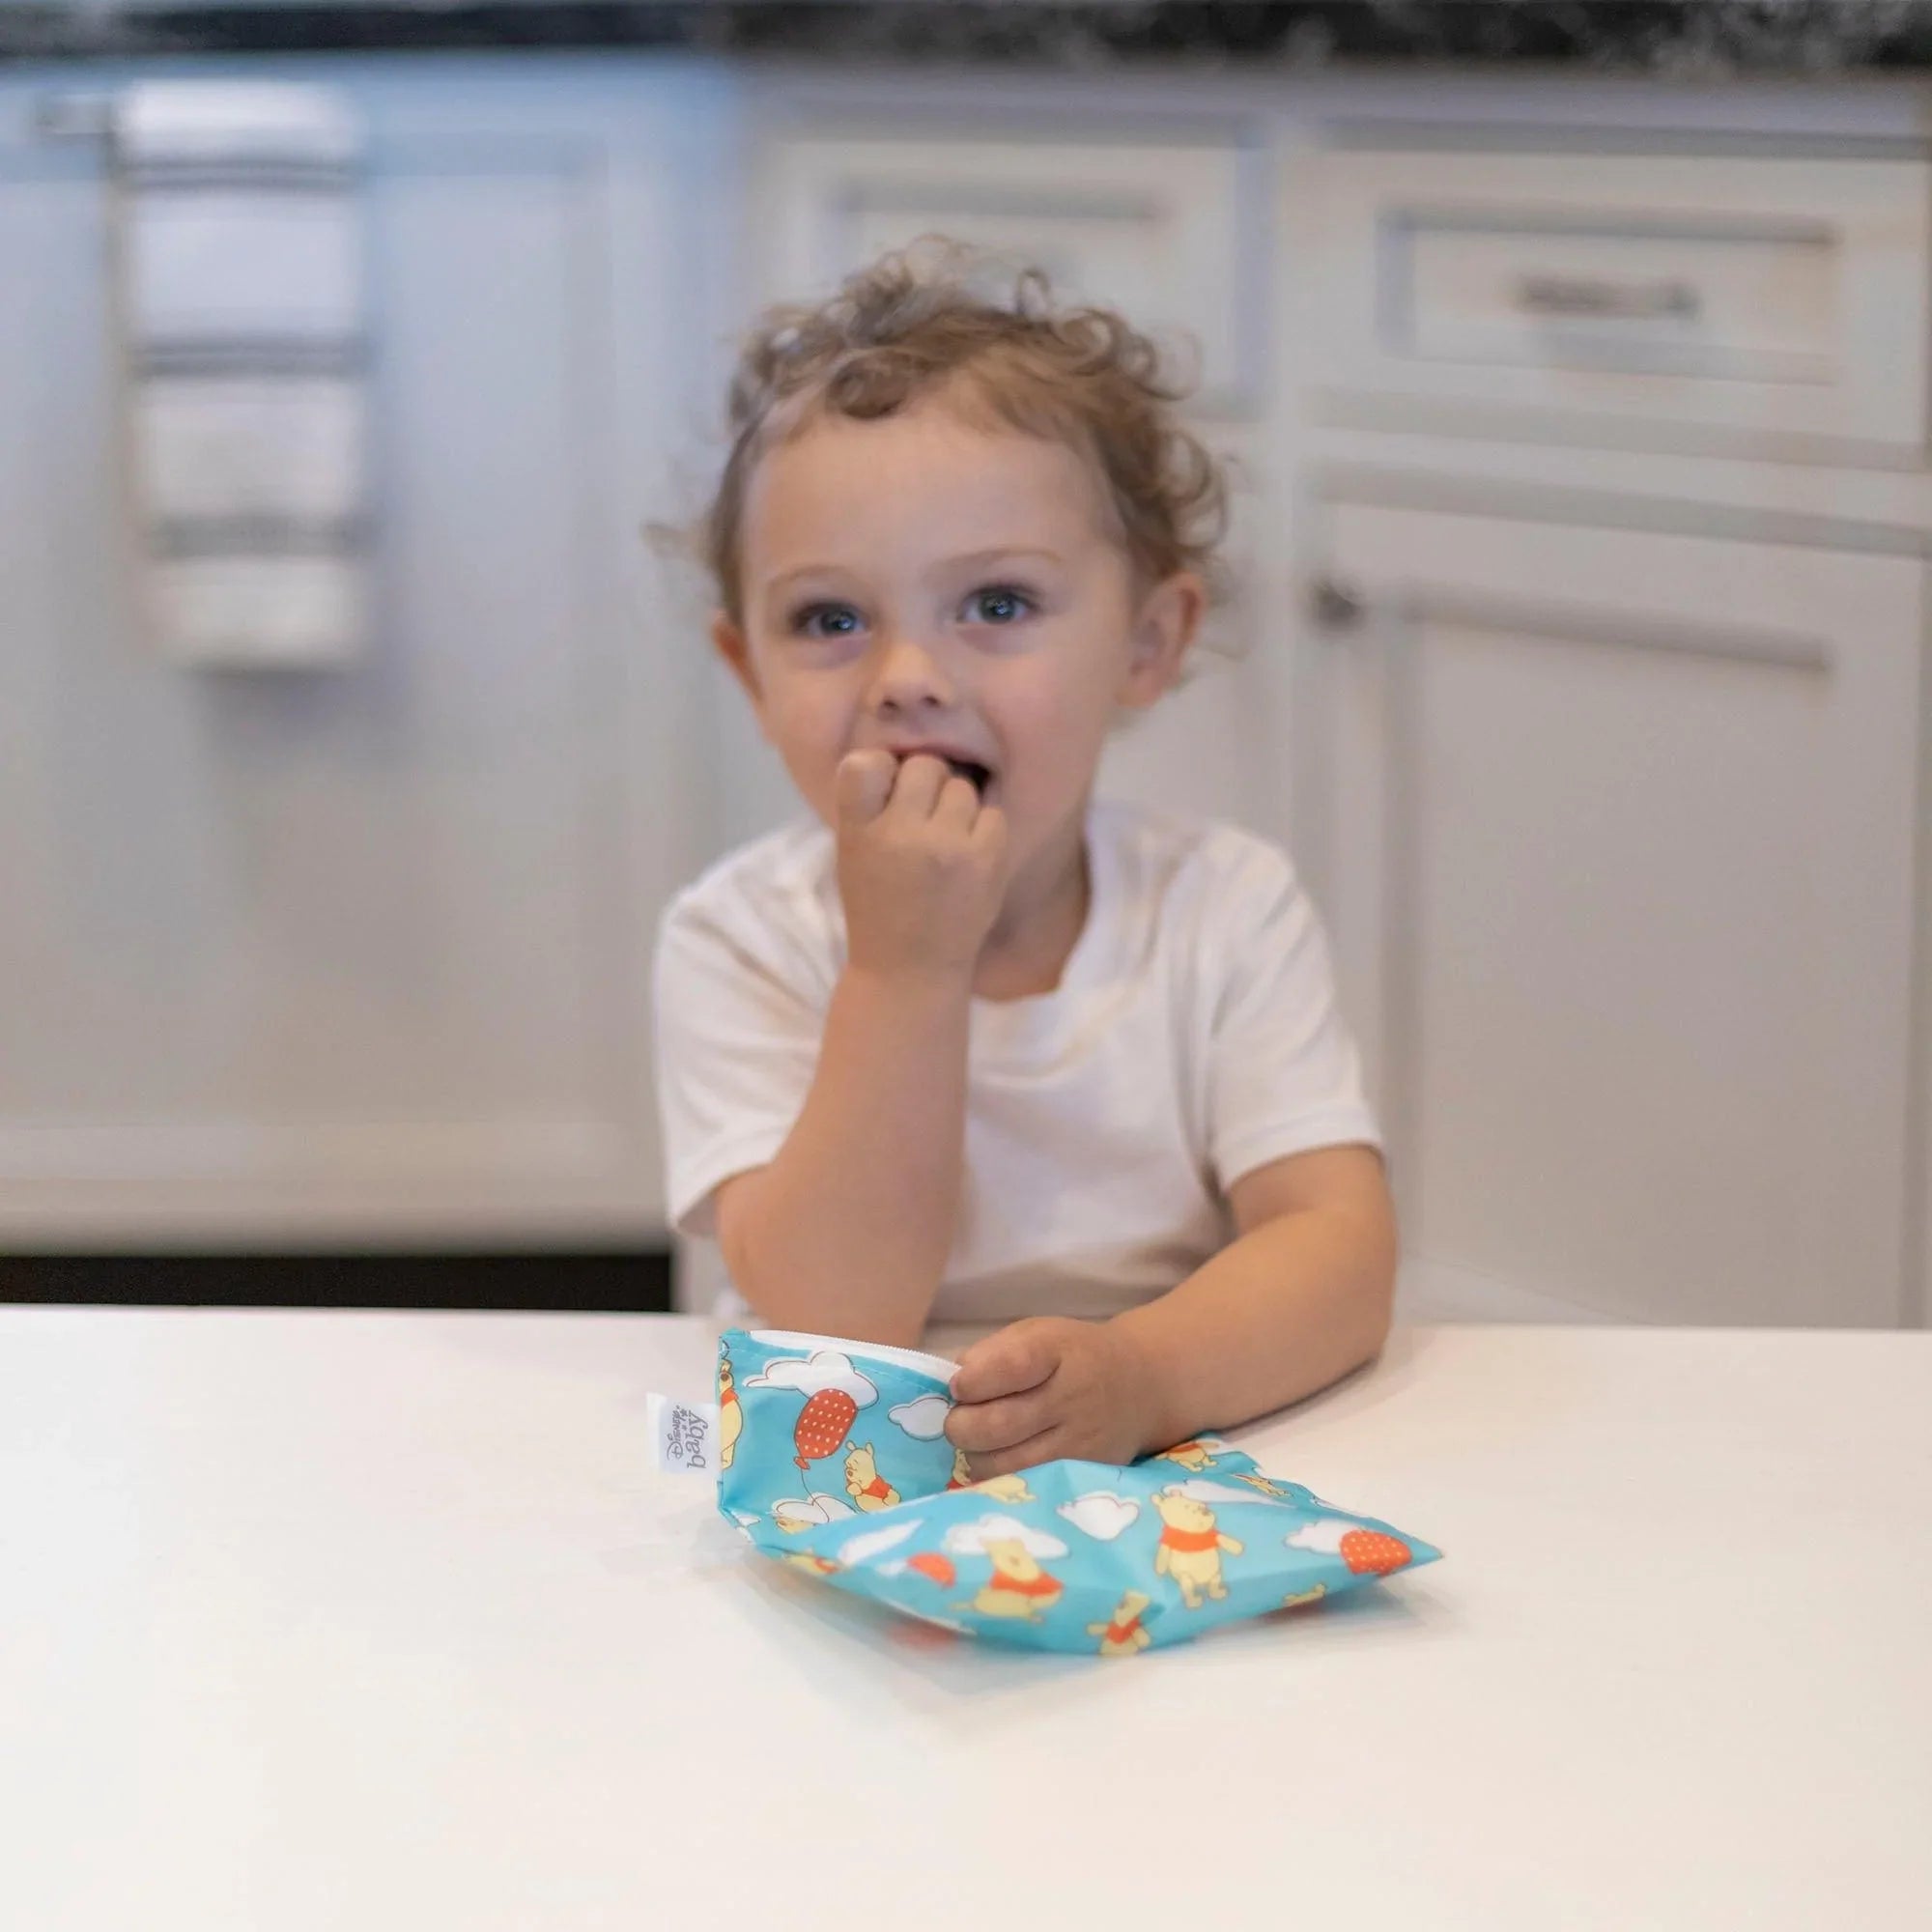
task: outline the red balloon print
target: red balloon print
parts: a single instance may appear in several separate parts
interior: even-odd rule
[[[1412,1559],[1412,1550],[1398,1539],[1374,1531],[1355,1529],[1343,1534],[1339,1543],[1339,1552],[1351,1572],[1358,1575],[1383,1576],[1406,1566]]]
[[[807,1470],[810,1462],[832,1456],[842,1446],[859,1408],[853,1397],[840,1389],[829,1388],[814,1393],[804,1406],[794,1430],[795,1446],[798,1452],[794,1460],[800,1470]]]

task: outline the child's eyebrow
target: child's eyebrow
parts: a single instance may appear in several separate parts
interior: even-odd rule
[[[769,577],[765,581],[768,586],[775,589],[781,588],[797,580],[812,577],[830,577],[845,574],[847,566],[833,562],[810,561],[791,567]]]
[[[1030,558],[1057,566],[1065,562],[1060,554],[1049,549],[1029,545],[994,546],[943,558],[925,574],[930,578],[986,566],[996,562]],[[771,594],[778,595],[796,581],[814,578],[834,579],[846,574],[847,566],[830,562],[820,563],[813,562],[795,566],[766,580],[765,587]]]

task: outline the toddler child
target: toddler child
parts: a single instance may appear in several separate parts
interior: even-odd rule
[[[655,980],[659,1077],[671,1212],[681,1232],[717,1239],[735,1289],[768,1325],[913,1346],[930,1321],[1004,1324],[961,1355],[949,1434],[981,1478],[1066,1456],[1119,1463],[1304,1397],[1375,1356],[1387,1331],[1398,1244],[1378,1131],[1335,996],[1324,927],[1284,851],[1246,831],[1093,798],[1108,728],[1177,684],[1202,620],[1223,503],[1214,461],[1179,420],[1152,344],[1109,310],[1058,306],[1037,272],[1000,300],[978,294],[952,262],[912,253],[884,257],[821,305],[770,311],[746,345],[730,392],[731,447],[704,530],[719,606],[711,634],[811,815],[725,857],[675,898],[660,925]]]

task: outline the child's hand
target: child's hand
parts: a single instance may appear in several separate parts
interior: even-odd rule
[[[1108,1323],[1055,1318],[1022,1320],[966,1350],[952,1384],[955,1405],[947,1422],[946,1435],[968,1455],[974,1476],[981,1480],[1065,1457],[1125,1464],[1151,1446],[1158,1406],[1156,1372],[1122,1329]]]
[[[1000,809],[983,805],[974,785],[936,756],[921,753],[900,762],[884,750],[847,753],[837,771],[838,880],[846,917],[849,960],[856,966],[884,973],[932,972],[969,976],[1001,907],[1006,884],[1006,823]]]

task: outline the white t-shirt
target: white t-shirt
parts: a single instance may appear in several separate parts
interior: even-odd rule
[[[1226,1190],[1242,1175],[1281,1156],[1323,1146],[1382,1141],[1362,1091],[1358,1053],[1336,1005],[1326,931],[1285,852],[1239,828],[1096,801],[1089,811],[1090,913],[1056,990],[1033,998],[972,1002],[962,1208],[932,1321],[976,1325],[1041,1314],[1104,1317],[1168,1291],[1233,1237]],[[810,821],[787,827],[730,853],[673,899],[660,923],[656,969],[657,1064],[671,1215],[682,1234],[714,1238],[712,1191],[731,1175],[765,1164],[779,1152],[808,1095],[829,1002],[846,952],[832,834]]]

